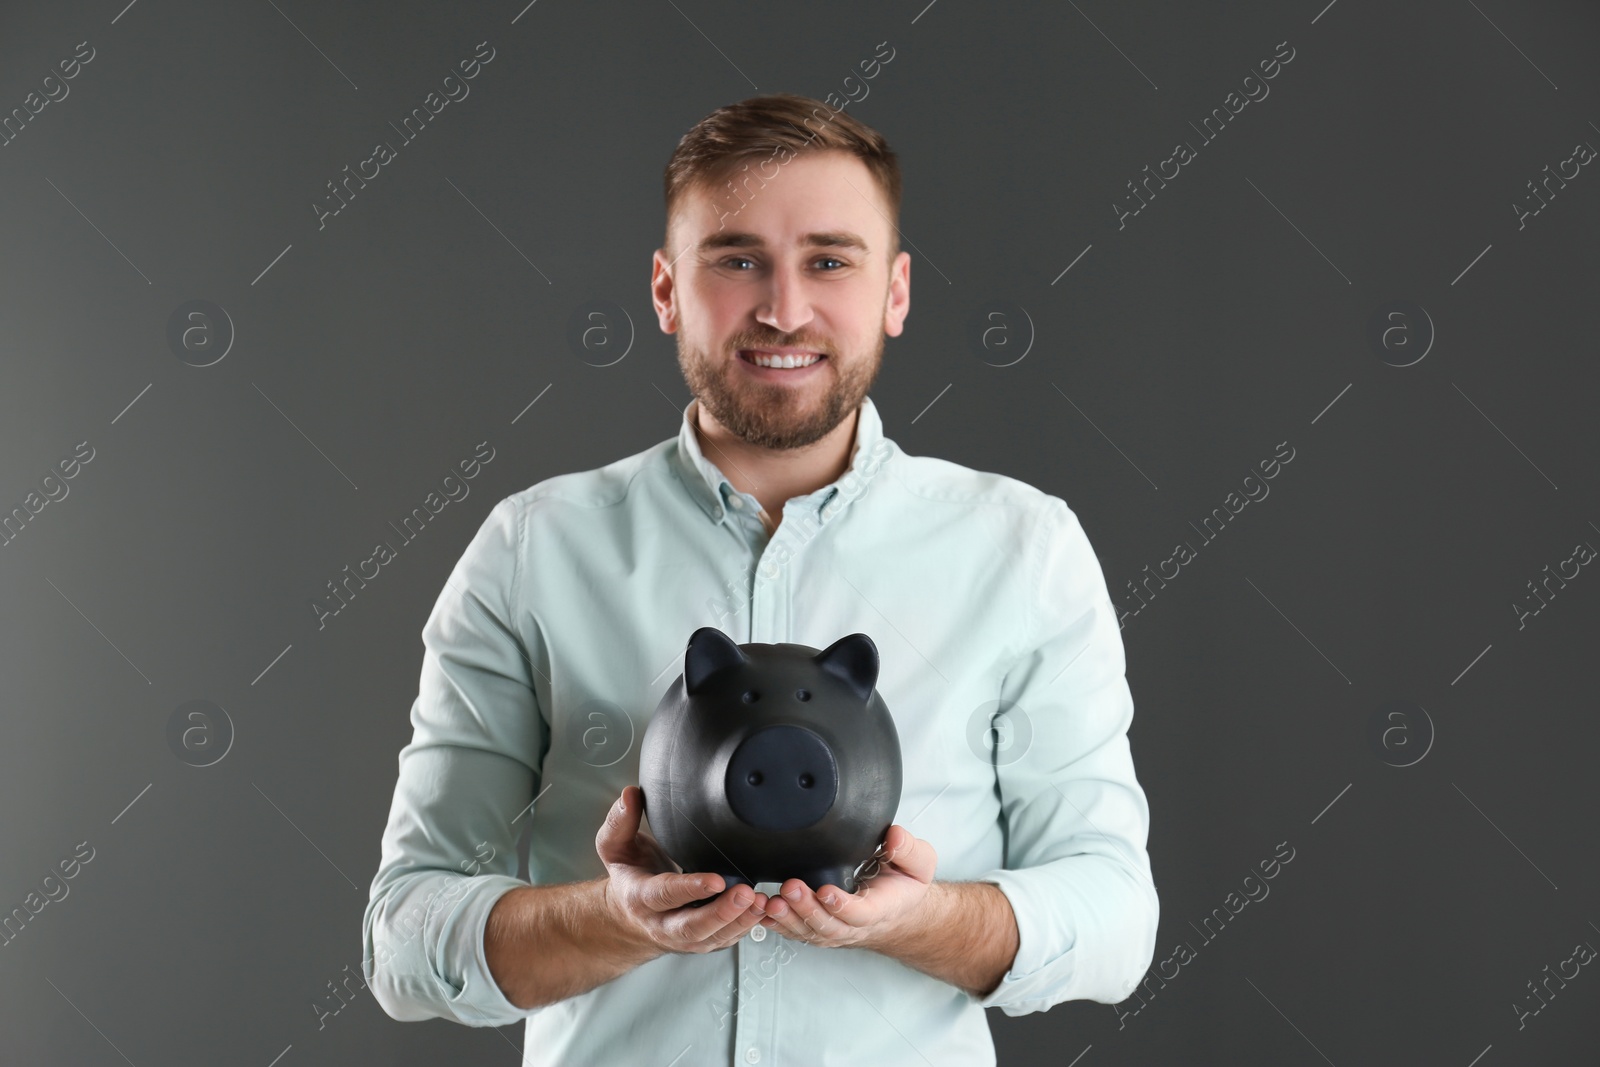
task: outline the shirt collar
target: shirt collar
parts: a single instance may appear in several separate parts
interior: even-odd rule
[[[696,397],[685,406],[671,463],[686,488],[711,520],[720,523],[725,519],[727,495],[737,495],[737,491],[716,465],[706,458],[701,449],[695,423],[699,401]],[[859,409],[855,437],[848,460],[847,471],[837,480],[811,494],[809,498],[817,523],[822,524],[833,518],[842,507],[828,507],[839,493],[840,482],[853,477],[863,489],[881,464],[881,444],[884,440],[881,417],[870,397],[864,397]],[[863,490],[859,489],[842,503],[847,503]]]

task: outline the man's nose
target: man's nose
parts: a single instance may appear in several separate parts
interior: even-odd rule
[[[810,322],[813,317],[811,302],[798,268],[781,268],[774,271],[768,286],[765,300],[756,310],[757,320],[785,334],[792,334]]]

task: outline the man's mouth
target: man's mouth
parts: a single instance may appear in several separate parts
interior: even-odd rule
[[[823,354],[789,349],[755,349],[753,350],[739,350],[738,355],[742,361],[764,368],[784,370],[799,369],[810,366],[826,358]]]

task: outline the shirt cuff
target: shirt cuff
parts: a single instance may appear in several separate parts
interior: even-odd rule
[[[1057,923],[1056,939],[1066,938],[1064,944],[1052,944],[1049,934],[1038,926],[1039,902],[1032,899],[1027,872],[996,868],[972,880],[994,884],[1004,893],[1012,907],[1018,929],[1019,943],[1012,965],[993,991],[974,1001],[982,1008],[997,1007],[1011,1017],[1047,1010],[1062,999],[1057,992],[1066,985],[1071,972],[1071,963],[1059,958],[1075,945],[1075,935]]]
[[[484,874],[475,878],[479,883],[451,916],[443,937],[443,963],[449,984],[457,988],[457,994],[450,998],[456,1015],[470,1026],[503,1026],[525,1019],[532,1011],[519,1008],[510,1002],[493,977],[488,966],[484,942],[487,920],[495,904],[506,892],[530,884],[516,877]],[[459,976],[449,974],[453,964],[461,967]]]

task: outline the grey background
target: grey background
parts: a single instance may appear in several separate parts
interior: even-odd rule
[[[1187,539],[1199,554],[1125,626],[1136,764],[1153,812],[1150,850],[1162,908],[1156,963],[1187,939],[1197,956],[1141,1005],[1079,1002],[992,1024],[1004,1064],[1593,1064],[1600,979],[1589,966],[1521,1029],[1513,1004],[1582,940],[1600,946],[1593,662],[1600,580],[1586,568],[1520,630],[1512,604],[1582,541],[1600,545],[1593,399],[1600,178],[1588,167],[1520,230],[1512,204],[1581,140],[1598,146],[1594,4],[1495,0],[1115,5],[637,3],[314,5],[310,3],[7,4],[0,31],[0,114],[10,113],[84,39],[97,54],[0,154],[0,509],[15,507],[82,440],[96,455],[0,554],[4,743],[0,748],[0,911],[10,912],[83,840],[95,856],[0,954],[0,1060],[52,1064],[517,1063],[522,1029],[392,1022],[359,987],[320,1028],[316,999],[361,958],[360,925],[421,662],[421,626],[451,566],[495,501],[550,475],[598,466],[673,435],[688,394],[647,299],[648,258],[662,237],[661,170],[682,132],[710,109],[764,91],[860,95],[857,64],[886,40],[896,52],[849,111],[883,131],[905,166],[904,238],[913,258],[912,312],[872,394],[902,448],[1021,478],[1067,500],[1090,533],[1116,603],[1137,605],[1126,585]],[[307,604],[485,439],[496,459],[323,630]],[[320,232],[311,204],[483,40],[497,51],[470,87]],[[167,346],[168,316],[194,298],[225,307],[237,337],[221,362],[195,368]],[[1366,339],[1368,319],[1393,299],[1421,304],[1437,333],[1426,359],[1395,368]],[[173,709],[198,698],[224,707],[235,735],[221,761],[195,768],[168,745]],[[599,368],[566,345],[570,317],[597,296],[632,318],[629,355]],[[1285,440],[1296,456],[1211,545],[1190,530]],[[1296,58],[1207,146],[1191,129],[1285,40]],[[1013,366],[967,341],[969,324],[1001,303],[1025,311],[1034,343]],[[1296,857],[1211,943],[1194,929],[1282,841]],[[1111,205],[1181,138],[1199,155],[1121,230]],[[1395,699],[1421,707],[1382,746],[1368,740],[1371,717]]]

